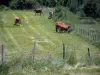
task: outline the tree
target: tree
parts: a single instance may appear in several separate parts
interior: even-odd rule
[[[39,4],[36,0],[12,0],[10,4],[10,8],[15,9],[22,9],[20,10],[25,9],[31,9],[35,7],[36,5],[40,5]]]
[[[85,5],[84,10],[85,14],[88,16],[92,17],[96,17],[100,16],[100,7],[99,9],[100,5],[100,0],[89,0],[87,4]]]

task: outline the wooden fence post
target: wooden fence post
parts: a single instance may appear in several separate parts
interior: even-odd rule
[[[95,39],[95,35],[93,33],[93,42]]]
[[[79,34],[81,34],[81,29],[79,27]]]
[[[83,29],[82,30],[82,36],[84,36]]]
[[[80,28],[78,28],[78,34],[80,34]]]
[[[99,35],[97,35],[97,41],[100,42],[99,37]]]
[[[88,47],[88,56],[90,59],[90,49]]]
[[[64,42],[63,44],[63,59],[65,59],[66,55],[66,50]]]
[[[85,30],[83,28],[83,36],[85,36]]]
[[[97,33],[95,36],[95,41],[97,41]]]
[[[90,36],[89,30],[88,32],[88,39],[91,39]]]
[[[75,33],[75,25],[74,23],[72,30],[74,30]]]
[[[35,58],[36,54],[36,40],[34,43],[34,49],[33,50],[34,54],[33,58]]]
[[[2,45],[2,49],[1,56],[2,64],[4,64],[4,45]]]
[[[82,34],[82,27],[81,29],[81,36]]]

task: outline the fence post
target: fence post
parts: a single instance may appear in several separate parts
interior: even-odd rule
[[[75,25],[74,23],[73,28],[73,29],[76,33]]]
[[[97,41],[100,42],[99,37],[99,35],[97,35]]]
[[[2,50],[1,55],[2,57],[1,56],[2,64],[4,64],[4,45],[2,45]]]
[[[83,37],[83,29],[81,29],[81,33]]]
[[[34,43],[34,47],[33,51],[34,53],[33,58],[35,58],[36,54],[36,40]]]
[[[66,55],[66,50],[64,42],[63,44],[63,59],[65,59]]]
[[[93,35],[93,42],[95,39],[95,35]]]
[[[95,41],[97,41],[97,33],[95,36]]]
[[[85,30],[83,28],[83,36],[85,36]]]
[[[81,36],[82,34],[82,28],[81,30]]]
[[[90,59],[90,49],[88,47],[88,56]]]

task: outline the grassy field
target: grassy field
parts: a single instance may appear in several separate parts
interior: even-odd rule
[[[0,51],[2,43],[4,45],[5,55],[5,64],[3,67],[2,65],[0,66],[1,68],[0,75],[42,75],[100,75],[100,53],[100,49],[96,48],[95,46],[91,45],[86,41],[80,37],[74,34],[74,32],[70,33],[71,34],[63,33],[56,33],[55,30],[55,23],[52,19],[48,19],[48,14],[45,13],[45,14],[41,16],[37,15],[35,17],[34,12],[30,11],[4,11],[0,12]],[[14,21],[16,16],[20,17],[22,20],[22,24],[18,26],[14,26]],[[63,42],[65,45],[67,50],[66,51],[66,58],[64,61],[62,58],[62,46]],[[33,54],[34,42],[37,41],[36,55],[35,59],[33,59],[34,53]],[[91,52],[91,59],[88,58],[87,51],[88,48],[90,48]],[[1,50],[0,52],[1,54]],[[1,59],[0,62],[1,63]],[[5,72],[4,70],[5,68]]]

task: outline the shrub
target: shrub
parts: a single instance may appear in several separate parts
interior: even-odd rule
[[[0,75],[7,75],[7,74],[9,70],[9,66],[7,64],[4,64],[0,65]]]
[[[39,2],[38,2],[35,0],[12,0],[10,3],[9,7],[12,9],[22,9],[20,10],[27,9],[31,9],[35,7],[40,5]]]
[[[4,5],[0,5],[0,11],[4,11],[5,10],[6,11],[10,9],[8,7]]]
[[[65,12],[67,12],[65,7],[61,6],[58,6],[55,8],[54,17],[53,19],[56,21],[60,21],[59,20],[61,21],[68,18],[65,17],[67,17],[67,13]]]

